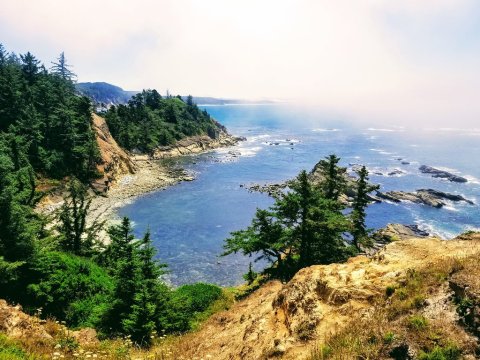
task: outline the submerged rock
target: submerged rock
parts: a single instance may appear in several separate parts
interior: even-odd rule
[[[437,169],[433,167],[422,165],[419,169],[422,173],[429,174],[430,174],[435,178],[441,178],[446,179],[452,182],[465,183],[468,181],[466,178],[459,176],[443,170]]]

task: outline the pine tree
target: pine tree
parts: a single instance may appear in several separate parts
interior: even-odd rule
[[[28,53],[20,56],[22,63],[22,71],[29,85],[33,85],[33,84],[37,78],[40,68],[40,61],[33,56],[30,52],[26,52]]]
[[[376,185],[370,185],[368,182],[368,171],[364,165],[357,173],[358,178],[356,182],[357,186],[356,191],[356,195],[353,202],[351,217],[352,223],[352,227],[353,243],[358,250],[361,250],[361,245],[368,245],[368,230],[365,223],[366,215],[366,209],[370,201],[368,194],[373,191],[377,190],[380,186]]]
[[[62,52],[57,59],[57,62],[52,62],[51,72],[56,75],[57,75],[63,79],[69,81],[73,81],[76,79],[76,75],[70,70],[71,66],[72,65],[68,65],[65,56],[64,52]]]
[[[68,195],[64,200],[64,202],[59,212],[58,217],[59,222],[57,228],[59,235],[59,243],[63,251],[70,252],[76,255],[85,256],[90,256],[96,252],[94,248],[94,243],[98,232],[101,228],[103,224],[95,221],[90,225],[87,224],[87,217],[91,205],[92,199],[88,194],[87,187],[75,179],[71,179],[68,188]]]
[[[328,156],[323,160],[320,161],[315,167],[313,172],[319,170],[323,178],[320,186],[324,196],[327,199],[335,201],[339,200],[340,195],[345,192],[346,182],[345,176],[346,172],[346,168],[340,167],[338,165],[340,158],[333,154]]]

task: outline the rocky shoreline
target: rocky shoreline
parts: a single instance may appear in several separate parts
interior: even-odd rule
[[[133,163],[136,171],[127,173],[117,176],[117,180],[112,185],[104,196],[97,196],[92,200],[91,211],[89,217],[89,221],[104,221],[111,220],[114,213],[117,209],[131,202],[137,197],[158,189],[164,189],[183,181],[194,181],[194,176],[183,169],[163,160],[170,159],[181,156],[194,155],[210,151],[216,148],[234,146],[245,139],[236,137],[223,132],[217,139],[212,139],[207,136],[199,136],[186,138],[179,141],[174,145],[167,147],[160,148],[151,156],[143,154],[139,155],[131,155],[130,159]]]

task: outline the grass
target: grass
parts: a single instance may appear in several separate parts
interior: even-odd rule
[[[25,352],[20,344],[7,338],[4,334],[0,334],[0,360],[30,360],[39,359],[41,358]]]

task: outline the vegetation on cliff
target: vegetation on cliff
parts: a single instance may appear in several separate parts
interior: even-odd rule
[[[129,220],[125,218],[121,225],[108,228],[110,242],[107,247],[97,240],[102,223],[87,223],[91,200],[88,194],[88,183],[99,176],[98,171],[101,160],[92,118],[91,100],[76,93],[74,85],[75,76],[62,53],[49,70],[30,53],[18,56],[7,53],[0,44],[0,297],[14,303],[21,303],[28,312],[65,321],[71,327],[91,326],[101,331],[102,336],[128,335],[136,344],[149,345],[152,334],[188,331],[196,323],[196,319],[224,294],[218,287],[202,284],[193,285],[189,288],[171,289],[160,280],[165,266],[154,261],[156,254],[148,233],[140,240],[134,238]],[[109,113],[114,135],[120,143],[145,151],[164,143],[160,134],[164,134],[169,142],[189,135],[208,134],[215,138],[224,129],[188,99],[186,103],[177,97],[163,99],[153,90],[140,93],[124,108],[113,108]],[[53,220],[33,212],[33,208],[42,196],[37,187],[37,178],[47,181],[68,182],[64,202]],[[138,143],[140,137],[148,142]]]
[[[207,111],[199,109],[190,95],[185,102],[180,96],[174,97],[169,96],[164,98],[155,90],[145,90],[133,96],[127,105],[112,106],[105,115],[107,123],[113,136],[121,146],[129,150],[137,150],[143,152],[150,152],[159,146],[169,145],[185,137],[197,135],[207,135],[214,140],[225,128],[211,118]]]
[[[338,166],[340,159],[334,155],[330,155],[316,164],[315,171],[320,172],[322,181],[314,184],[310,181],[306,171],[302,171],[297,178],[289,183],[289,191],[277,193],[274,205],[267,210],[258,209],[250,227],[244,230],[233,232],[231,237],[225,241],[225,255],[236,252],[241,252],[246,255],[255,255],[259,259],[265,259],[272,265],[264,271],[269,276],[286,280],[290,279],[299,269],[316,264],[325,264],[344,261],[369,243],[369,232],[365,225],[365,210],[369,203],[369,193],[378,188],[368,184],[368,172],[363,166],[358,173],[359,177],[355,182],[355,196],[351,211],[347,211],[346,204],[340,200],[346,191],[345,168]],[[248,276],[249,282],[253,282],[252,276]]]

